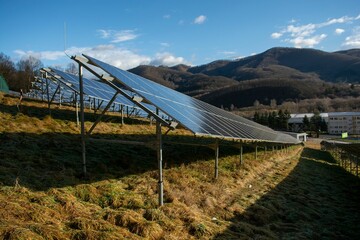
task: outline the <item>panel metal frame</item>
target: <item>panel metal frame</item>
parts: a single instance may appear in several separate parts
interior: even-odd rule
[[[281,141],[265,139],[259,139],[243,137],[239,138],[228,136],[195,132],[179,121],[177,122],[164,120],[159,113],[160,109],[164,113],[168,115],[171,119],[175,119],[174,116],[169,115],[166,110],[160,108],[148,99],[132,89],[130,91],[134,92],[142,98],[135,96],[131,96],[123,89],[129,89],[125,84],[120,87],[112,82],[116,80],[121,82],[121,80],[116,78],[116,76],[99,74],[88,65],[99,67],[98,65],[92,62],[84,54],[84,57],[80,56],[73,56],[72,59],[79,64],[79,81],[82,85],[82,69],[84,68],[87,70],[103,82],[107,84],[116,90],[116,94],[120,94],[135,104],[140,108],[149,114],[149,116],[156,120],[156,144],[154,145],[142,142],[122,141],[115,141],[118,142],[128,144],[132,144],[155,147],[157,153],[158,167],[158,182],[159,206],[163,206],[163,175],[162,164],[163,160],[162,158],[163,142],[162,138],[163,134],[161,129],[163,125],[169,129],[165,134],[170,130],[175,128],[178,123],[180,123],[186,128],[193,132],[195,136],[215,138],[215,143],[207,145],[205,146],[212,148],[215,152],[214,178],[218,179],[219,149],[219,140],[231,140],[237,142],[237,145],[240,151],[240,165],[243,165],[243,144],[248,144],[250,145],[255,143],[255,158],[257,159],[257,143],[278,144],[281,146],[287,142],[281,142]],[[86,174],[86,159],[85,150],[86,152],[85,142],[86,138],[92,140],[89,136],[96,125],[95,123],[87,135],[84,126],[84,122],[83,113],[84,109],[83,104],[83,99],[81,99],[81,119],[82,125],[81,130],[82,154],[84,169],[84,174]],[[153,104],[157,108],[155,113],[142,104],[144,100]],[[265,127],[259,130],[276,135],[278,133],[270,129],[268,131]],[[243,124],[248,127],[256,129],[257,128],[248,124],[249,120],[245,120]],[[103,115],[109,108],[110,104],[109,104],[100,115]],[[220,122],[225,121],[226,117],[220,118]],[[83,92],[80,93],[80,98],[82,98]],[[228,119],[228,120],[232,121],[234,120]]]

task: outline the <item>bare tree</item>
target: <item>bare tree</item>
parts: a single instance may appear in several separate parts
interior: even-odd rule
[[[16,71],[14,63],[11,61],[10,57],[4,54],[5,53],[0,53],[0,75],[2,75],[5,79],[5,80],[9,85],[11,79]]]
[[[38,59],[36,57],[30,56],[27,58],[22,58],[17,64],[18,69],[19,71],[32,72],[33,74],[38,73],[39,70],[43,67],[43,63]]]
[[[34,79],[34,76],[39,73],[40,69],[43,67],[43,63],[38,59],[32,56],[30,56],[26,58],[23,58],[17,63],[18,73],[19,80],[22,86],[20,88],[26,89],[26,91],[29,90]]]

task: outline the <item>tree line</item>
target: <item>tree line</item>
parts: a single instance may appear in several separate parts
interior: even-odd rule
[[[256,111],[253,118],[254,121],[261,124],[269,127],[273,129],[282,130],[288,130],[289,126],[288,125],[288,120],[291,118],[290,113],[288,110],[282,111],[284,110],[278,110],[280,111],[276,111],[260,113]]]
[[[25,92],[28,92],[32,87],[32,82],[34,81],[34,77],[39,75],[40,69],[44,66],[40,59],[33,56],[26,56],[22,58],[16,63],[13,62],[10,57],[1,52],[0,55],[0,74],[5,80],[10,90],[17,91],[21,89]],[[61,67],[57,67],[58,69],[63,70],[67,72],[75,74],[77,73],[77,69],[74,63],[69,63],[65,69],[61,69]]]
[[[254,114],[253,120],[256,122],[269,127],[276,130],[286,131],[290,130],[294,126],[289,126],[289,119],[291,118],[289,110],[282,111],[284,110],[280,110],[278,111],[266,112],[262,113],[256,112]],[[314,132],[318,133],[327,131],[327,125],[324,119],[320,116],[319,112],[315,112],[313,116],[309,118],[305,115],[302,121],[302,123],[299,129],[296,129],[296,131],[310,132]]]

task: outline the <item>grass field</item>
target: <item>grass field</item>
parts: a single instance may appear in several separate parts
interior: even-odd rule
[[[359,179],[347,173],[336,165],[330,155],[319,150],[319,144],[310,142],[305,146],[292,147],[289,151],[260,152],[257,161],[251,149],[247,149],[244,155],[245,165],[239,166],[238,150],[227,147],[220,148],[219,179],[214,180],[214,152],[209,148],[178,145],[164,145],[164,155],[165,167],[164,171],[165,205],[157,208],[157,169],[156,152],[148,148],[110,143],[87,143],[88,170],[89,174],[86,179],[81,177],[81,151],[79,131],[72,108],[53,106],[50,117],[46,104],[25,99],[19,113],[16,107],[17,99],[0,95],[0,238],[5,239],[356,239],[360,236]],[[140,120],[127,120],[125,125],[121,127],[119,118],[113,115],[105,117],[103,122],[95,129],[94,136],[99,138],[135,140],[150,140],[155,138],[155,127]],[[186,130],[177,130],[168,136],[166,140],[187,142],[195,140]],[[86,126],[90,127],[95,118],[88,112]]]

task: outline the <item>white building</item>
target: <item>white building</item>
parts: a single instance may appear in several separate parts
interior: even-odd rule
[[[328,133],[331,134],[340,134],[346,132],[349,134],[360,134],[360,112],[331,112],[333,113],[328,113]]]
[[[294,132],[298,132],[302,130],[303,128],[303,120],[306,115],[309,121],[314,115],[314,113],[302,113],[300,114],[290,114],[290,118],[288,121],[289,126],[292,131]],[[328,123],[328,113],[319,113],[320,117],[327,123]]]

